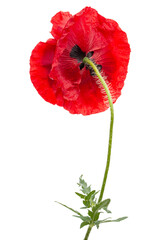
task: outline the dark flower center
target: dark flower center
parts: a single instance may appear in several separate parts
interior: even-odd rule
[[[86,56],[86,53],[82,51],[80,47],[77,45],[75,45],[72,49],[70,53],[70,57],[77,59],[78,62],[82,62],[84,57]]]
[[[93,56],[94,52],[95,51],[91,51],[86,54],[86,52],[83,52],[79,46],[77,45],[76,45],[71,49],[70,56],[71,58],[75,58],[80,64],[79,66],[80,70],[84,68],[85,64],[83,63],[83,59],[84,57],[88,57],[89,58]],[[89,69],[90,70],[90,74],[93,76],[95,75],[94,71],[91,67],[86,65],[86,69]],[[95,64],[97,67],[100,72],[102,68],[102,67],[103,66],[99,65]]]

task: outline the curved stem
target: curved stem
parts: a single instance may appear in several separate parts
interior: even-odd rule
[[[113,104],[110,92],[106,83],[100,73],[96,66],[89,58],[85,57],[83,60],[83,61],[85,64],[91,66],[97,76],[101,82],[104,88],[107,95],[110,107],[111,116],[110,125],[109,137],[108,150],[107,160],[105,170],[102,184],[100,194],[98,201],[98,203],[102,201],[103,196],[105,188],[107,178],[110,164],[111,151],[112,145],[113,126],[114,120],[114,113]],[[89,226],[84,240],[87,240],[89,235],[92,228],[92,227]]]

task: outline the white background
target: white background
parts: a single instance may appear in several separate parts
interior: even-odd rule
[[[160,117],[159,113],[160,99],[160,56],[160,21],[158,1],[138,0],[131,1],[121,0],[104,1],[100,0],[81,0],[77,1],[69,0],[59,0],[7,1],[1,2],[0,11],[0,56],[1,60],[0,101],[1,107],[0,126],[1,130],[0,135],[1,140],[0,179],[0,240],[52,240],[71,239],[82,240],[87,228],[79,229],[80,220],[72,217],[72,212],[56,204],[55,200],[62,202],[78,210],[81,205],[79,198],[73,193],[79,189],[76,184],[80,175],[83,174],[87,182],[92,184],[93,189],[100,189],[106,158],[110,111],[86,117],[78,115],[72,115],[63,109],[45,102],[37,93],[30,80],[29,71],[29,60],[31,51],[39,41],[46,41],[50,36],[51,25],[50,18],[59,11],[70,11],[73,15],[86,6],[92,6],[103,16],[116,20],[122,29],[127,33],[132,52],[129,66],[129,70],[121,96],[115,104],[115,120],[111,164],[104,198],[111,198],[110,209],[115,217],[130,216],[125,222],[102,224],[99,230],[93,229],[90,236],[90,240],[113,240],[117,239],[130,240],[149,239],[160,240],[159,224],[160,220],[160,196],[159,192],[160,178],[160,148],[159,144],[160,132]]]

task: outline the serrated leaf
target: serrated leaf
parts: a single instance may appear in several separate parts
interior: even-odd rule
[[[72,211],[80,216],[82,216],[82,214],[75,210],[69,207],[68,206],[56,201],[55,202],[63,206]]]
[[[82,222],[80,226],[80,228],[83,228],[85,226],[90,224],[87,222]]]
[[[88,194],[91,192],[91,187],[89,186],[85,188],[82,188],[81,190],[82,192],[87,195]]]
[[[81,191],[86,195],[90,193],[91,191],[91,187],[87,185],[87,184],[83,178],[82,179],[83,175],[81,175],[79,179],[79,183],[77,184],[81,187]]]
[[[85,195],[84,195],[80,193],[76,192],[74,193],[80,197],[80,198],[85,199]]]
[[[86,188],[87,186],[87,184],[83,178],[82,180],[83,175],[81,175],[79,179],[79,181],[78,185],[83,188]]]

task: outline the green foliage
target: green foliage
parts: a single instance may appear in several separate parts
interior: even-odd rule
[[[75,192],[80,198],[84,199],[85,197],[86,196],[77,192]]]
[[[83,226],[89,225],[89,223],[84,221],[80,224],[80,228],[85,227]]]
[[[80,191],[83,193],[75,192],[78,197],[82,200],[83,206],[81,209],[86,209],[88,212],[88,216],[85,216],[78,211],[59,202],[56,202],[59,204],[70,210],[75,213],[77,214],[72,216],[81,219],[82,223],[80,224],[80,228],[81,228],[87,225],[95,226],[98,228],[101,223],[114,222],[119,222],[126,219],[128,217],[123,217],[113,220],[109,217],[102,220],[99,220],[99,218],[100,214],[106,212],[104,213],[110,214],[111,212],[112,211],[108,210],[108,205],[109,205],[111,200],[110,199],[106,199],[100,202],[96,199],[96,193],[97,195],[99,191],[93,190],[91,190],[91,186],[87,184],[83,178],[82,174],[79,179],[78,187],[79,186],[80,187]]]
[[[112,222],[119,222],[124,220],[128,218],[129,217],[123,217],[113,220],[109,220],[109,218],[107,218],[102,220],[96,221],[93,223],[95,224],[97,228],[99,228],[99,224],[103,223]]]
[[[79,179],[79,183],[78,184],[81,189],[80,190],[86,195],[88,195],[91,191],[91,187],[87,185],[87,184],[83,178],[82,179],[83,175],[81,175]]]
[[[82,214],[75,210],[59,202],[55,201],[57,203],[67,208],[80,216],[82,216]]]
[[[96,212],[100,210],[100,209],[107,208],[110,202],[110,199],[107,199],[103,201],[99,203],[98,203],[93,207],[93,211]]]

